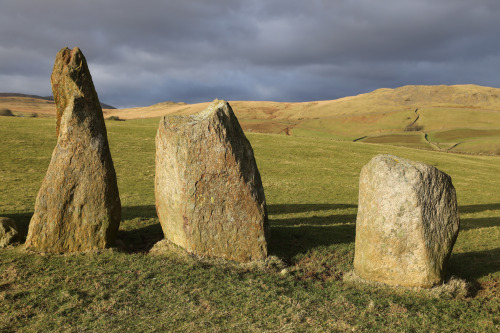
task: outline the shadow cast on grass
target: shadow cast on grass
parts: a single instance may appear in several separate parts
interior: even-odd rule
[[[459,206],[459,213],[476,213],[485,211],[490,210],[500,210],[500,203],[492,203],[494,204],[489,204],[469,205]]]
[[[448,271],[449,276],[453,275],[465,279],[472,284],[472,292],[475,293],[482,287],[478,281],[478,280],[489,275],[500,271],[500,248],[496,248],[491,250],[470,252],[452,254],[449,262]]]
[[[156,209],[154,205],[140,206],[122,207],[122,220],[120,224],[120,228],[116,239],[120,240],[124,249],[129,252],[144,252],[149,250],[155,243],[163,238],[163,232],[160,224],[157,218]],[[25,242],[28,231],[30,221],[34,212],[25,212],[27,213],[2,214],[2,216],[14,219],[18,228],[21,243]]]
[[[163,231],[160,224],[157,219],[152,220],[145,220],[150,223],[140,227],[133,226],[136,228],[128,228],[124,230],[120,227],[117,237],[121,243],[121,247],[127,252],[137,253],[140,252],[148,252],[154,245],[156,243],[164,238]],[[145,222],[143,219],[141,222]]]
[[[483,228],[494,227],[499,227],[500,225],[500,217],[488,217],[484,218],[473,218],[461,219],[460,224],[460,230],[464,231],[467,230]]]
[[[24,243],[27,235],[30,221],[33,215],[33,212],[26,212],[26,213],[4,214],[1,216],[11,218],[15,221],[18,228],[18,229],[20,240],[23,244]]]
[[[117,237],[121,242],[124,250],[128,252],[148,252],[153,246],[157,242],[164,238],[163,231],[157,217],[156,208],[154,205],[145,205],[141,206],[128,206],[122,207],[122,220]]]
[[[137,218],[145,219],[156,218],[157,214],[155,205],[145,205],[141,206],[128,206],[122,207],[122,220],[127,220]]]
[[[285,259],[290,258],[299,253],[304,253],[313,248],[339,243],[348,243],[354,241],[355,233],[355,224],[356,214],[341,214],[337,215],[304,217],[284,219],[272,219],[272,214],[299,213],[352,208],[356,208],[356,205],[340,204],[294,204],[292,205],[269,205],[271,232],[271,238],[269,246],[270,254],[276,255]],[[144,205],[142,206],[128,206],[122,207],[122,219],[117,237],[126,252],[148,252],[154,244],[164,238],[163,231],[157,217],[155,205]],[[12,218],[16,221],[21,237],[21,242],[25,241],[33,212],[26,213],[4,214],[4,216]]]
[[[157,217],[156,209],[154,205],[146,205],[142,206],[132,206],[122,207],[122,223],[127,220],[138,219],[149,219]],[[12,218],[16,223],[18,227],[21,236],[23,240],[26,238],[29,226],[30,221],[34,213],[32,212],[27,212],[23,213],[16,213],[10,214],[8,213],[2,214],[2,216]]]
[[[267,205],[268,213],[269,215],[280,214],[287,214],[308,212],[330,210],[344,209],[351,208],[357,208],[357,205],[347,204],[273,204]]]
[[[500,214],[499,216],[478,218],[467,218],[461,219],[461,230],[466,230],[482,228],[495,227],[500,226]],[[495,203],[491,204],[469,205],[459,207],[459,214],[478,213],[491,210],[500,210],[500,203]]]
[[[356,219],[356,214],[341,214],[339,215],[317,216],[283,219],[274,219],[270,216],[270,223],[273,228],[280,227],[289,227],[304,226],[302,227],[317,226],[325,227],[332,226],[336,226],[344,224],[351,224],[355,223]]]
[[[334,214],[326,216],[320,216],[302,217],[282,219],[273,219],[272,214],[315,212],[325,210],[332,210],[352,208],[356,208],[356,205],[340,204],[305,204],[293,205],[269,205],[271,233],[269,247],[269,254],[278,256],[286,261],[290,261],[294,256],[301,253],[305,253],[315,248],[337,244],[354,242],[355,236],[355,226],[356,214]]]
[[[271,227],[271,237],[269,245],[269,253],[279,257],[286,261],[301,253],[305,253],[315,248],[343,243],[352,243],[355,239],[355,224],[339,224],[341,225],[319,226],[308,226],[283,227],[279,226],[275,227]]]
[[[355,239],[355,214],[336,214],[325,216],[302,217],[283,219],[273,219],[270,213],[271,237],[269,247],[269,253],[288,261],[298,254],[307,252],[315,248],[326,247],[331,245],[353,243]],[[164,238],[163,232],[157,217],[154,205],[123,207],[122,212],[123,219],[118,233],[118,237],[127,252],[148,252],[154,244]],[[476,291],[480,288],[478,280],[490,274],[498,272],[500,268],[500,247],[492,250],[453,254],[450,259],[448,273],[463,278],[472,283]],[[269,209],[273,214],[288,213],[299,213],[350,208],[355,208],[355,205],[269,205]],[[486,218],[478,218],[464,219],[461,226],[463,230],[478,228],[500,226],[500,219],[496,217],[488,217]],[[30,220],[33,214],[31,211],[26,213],[4,214],[2,215],[12,218],[16,221],[23,243],[26,237]],[[491,205],[482,205],[466,206],[465,211],[472,212],[500,209],[500,203]]]
[[[356,218],[355,214],[344,214],[324,216],[318,216],[283,219],[273,219],[271,214],[313,212],[315,211],[354,208],[358,206],[338,204],[333,205],[317,204],[301,205],[269,205],[270,216],[271,236],[269,247],[270,254],[286,259],[294,257],[297,253],[304,253],[311,249],[321,246],[327,246],[338,243],[349,243],[354,241],[355,233],[354,223]],[[164,237],[162,229],[157,217],[155,206],[140,206],[122,207],[123,219],[118,236],[127,252],[148,252],[153,245]]]

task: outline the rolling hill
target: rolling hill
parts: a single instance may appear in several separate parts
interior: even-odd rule
[[[395,89],[382,88],[372,92],[333,100],[296,103],[286,103],[262,101],[230,101],[230,103],[246,132],[281,133],[288,135],[307,137],[319,137],[350,141],[396,145],[431,150],[486,154],[500,154],[500,89],[473,85],[463,85],[417,86],[402,86]],[[123,109],[104,109],[105,117],[116,116],[122,119],[134,119],[159,117],[166,114],[191,114],[203,110],[209,103],[190,104],[169,102],[165,102],[146,107]],[[35,112],[45,115],[55,114],[53,102],[31,97],[0,97],[0,108],[8,108],[20,112]]]
[[[0,93],[0,109],[11,109],[15,114],[23,116],[29,116],[35,114],[45,116],[55,116],[55,106],[53,96],[42,96],[25,94],[15,93]],[[116,109],[115,107],[107,104],[101,103],[103,110],[112,109]]]
[[[282,133],[296,136],[321,137],[344,140],[396,145],[432,150],[488,154],[500,154],[500,89],[473,85],[459,85],[451,86],[442,85],[438,86],[406,86],[394,89],[382,88],[369,93],[332,100],[300,103],[289,103],[242,101],[233,101],[231,104],[243,127],[247,131],[270,133]],[[166,114],[191,114],[199,111],[206,107],[208,103],[193,104],[189,105],[181,103],[161,103],[147,107],[109,111],[109,115],[115,115],[125,119],[157,117]]]

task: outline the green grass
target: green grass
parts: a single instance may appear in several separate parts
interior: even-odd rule
[[[462,129],[458,129],[429,133],[429,140],[433,142],[443,149],[450,149],[455,152],[471,153],[478,154],[491,154],[500,155],[500,130],[483,130],[463,128]]]
[[[478,154],[493,154],[500,155],[500,137],[488,137],[490,138],[477,139],[466,142],[461,143],[454,148],[453,147],[453,151],[460,152],[468,153],[472,152]]]
[[[294,136],[338,139],[351,141],[356,139],[363,138],[362,142],[377,143],[429,150],[441,148],[444,152],[451,147],[453,151],[474,154],[499,154],[500,148],[498,144],[500,117],[500,111],[484,109],[473,107],[455,107],[443,105],[439,106],[418,108],[417,114],[414,112],[415,108],[402,108],[391,112],[355,113],[346,109],[344,114],[333,117],[325,116],[321,118],[304,120],[298,123],[292,132]],[[413,132],[405,132],[406,127],[415,120],[418,113],[419,117],[413,127],[420,130]],[[425,141],[422,136],[423,132],[427,133],[430,144]],[[456,148],[454,144],[459,144]]]
[[[364,136],[375,136],[383,133],[402,132],[407,124],[415,118],[413,110],[401,110],[396,112],[386,112],[359,114],[347,114],[335,117],[325,117],[321,118],[304,120],[295,127],[295,132],[301,135],[307,135],[311,132],[328,133],[333,137],[351,140]],[[298,132],[298,130],[304,131],[304,133]]]
[[[420,118],[417,122],[424,127],[426,131],[445,130],[453,129],[470,128],[488,130],[499,130],[500,116],[500,112],[498,111],[481,109],[471,107],[467,108],[439,107],[427,107],[419,109]]]
[[[495,332],[499,329],[500,239],[500,157],[459,155],[375,144],[343,142],[328,139],[259,134],[247,134],[254,150],[265,188],[271,227],[270,255],[278,258],[261,265],[237,265],[214,260],[201,261],[180,255],[154,256],[146,253],[162,236],[154,205],[154,139],[159,119],[144,119],[121,122],[107,121],[109,142],[117,174],[123,209],[123,219],[119,234],[122,249],[83,254],[41,256],[24,252],[21,245],[0,250],[0,332],[62,332],[177,331],[181,332],[254,331],[292,332],[363,331]],[[462,227],[450,261],[449,274],[468,281],[470,286],[468,297],[440,296],[417,291],[389,288],[379,288],[343,282],[342,277],[352,269],[359,174],[361,167],[378,153],[389,153],[431,164],[450,175],[457,191]],[[14,217],[25,236],[39,186],[46,171],[55,142],[55,123],[54,119],[8,118],[0,119],[0,187],[0,216]]]
[[[402,146],[411,148],[431,150],[434,148],[426,142],[422,133],[418,132],[410,132],[412,133],[396,134],[391,134],[369,137],[359,141],[366,143],[376,143],[387,144],[397,146]]]
[[[409,134],[400,134],[384,135],[373,137],[366,138],[363,142],[370,143],[399,143],[397,142],[412,144],[419,144],[424,143],[422,139],[422,133],[411,133]]]
[[[430,140],[438,142],[454,142],[461,141],[465,139],[473,139],[485,137],[496,137],[500,136],[500,130],[485,130],[469,129],[465,128],[463,129],[456,129],[445,131],[438,132],[430,134]]]

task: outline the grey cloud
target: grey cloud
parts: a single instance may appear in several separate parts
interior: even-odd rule
[[[165,100],[193,102],[207,101],[216,97],[230,99],[293,101],[335,98],[359,93],[382,87],[394,87],[406,84],[440,84],[473,83],[500,87],[500,47],[496,35],[500,28],[500,3],[496,0],[399,0],[385,1],[357,0],[281,0],[167,1],[153,0],[142,2],[127,0],[88,1],[34,0],[0,0],[0,91],[50,94],[49,79],[54,56],[62,46],[79,46],[86,55],[101,101],[119,106],[145,105]]]

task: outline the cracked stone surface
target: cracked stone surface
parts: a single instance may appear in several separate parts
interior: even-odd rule
[[[156,158],[155,191],[157,212],[166,239],[182,247],[188,252],[201,256],[218,257],[243,262],[264,259],[267,255],[268,222],[264,191],[251,146],[244,134],[229,104],[224,101],[215,100],[208,108],[198,114],[186,116],[166,116],[161,119],[156,139]]]
[[[64,48],[57,54],[51,78],[52,88],[57,110],[57,143],[52,155],[51,161],[36,200],[34,214],[30,222],[26,244],[26,248],[34,251],[62,253],[102,249],[114,243],[121,217],[121,207],[115,172],[109,148],[103,114],[85,58],[78,48],[71,49]]]
[[[359,184],[359,201],[356,230],[354,269],[356,274],[363,279],[394,285],[429,288],[442,282],[445,276],[447,263],[459,231],[459,217],[455,190],[450,176],[429,165],[390,155],[378,155],[362,168]]]

